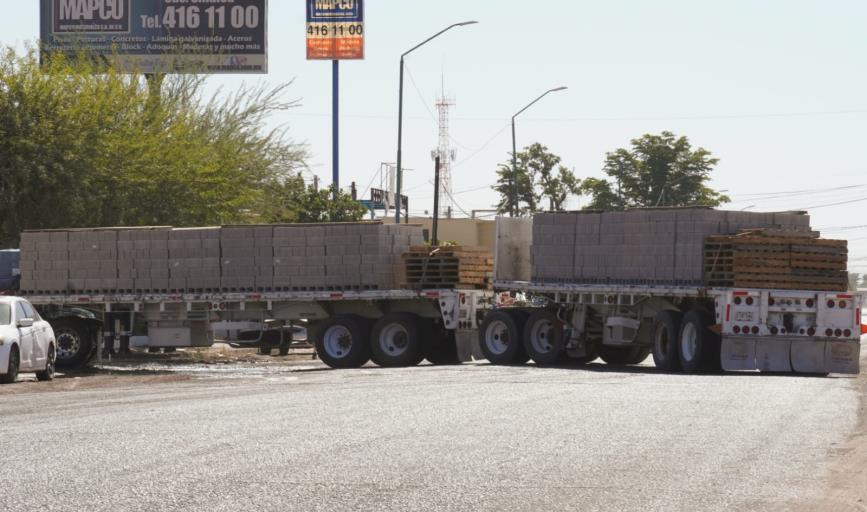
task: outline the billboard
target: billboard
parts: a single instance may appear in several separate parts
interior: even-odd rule
[[[267,73],[267,0],[40,0],[40,22],[41,42],[44,53],[81,54],[106,60],[120,69],[145,73]]]
[[[307,8],[307,60],[358,60],[364,58],[364,17],[363,0],[306,0]]]

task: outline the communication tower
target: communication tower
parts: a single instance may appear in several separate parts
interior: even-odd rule
[[[432,152],[432,157],[440,156],[440,199],[439,204],[441,217],[450,217],[451,213],[454,209],[452,171],[452,165],[456,158],[456,150],[451,149],[450,144],[449,121],[451,107],[455,106],[455,99],[447,98],[443,90],[442,96],[437,100],[436,106],[439,116],[439,143],[437,149]]]

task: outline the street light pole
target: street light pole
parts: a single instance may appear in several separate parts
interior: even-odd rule
[[[512,136],[512,206],[511,217],[517,217],[519,213],[518,202],[518,179],[517,168],[516,145],[516,129],[515,121],[518,116],[549,94],[568,89],[564,86],[548,90],[518,112],[511,118]]]
[[[396,224],[400,223],[402,200],[401,194],[402,190],[402,141],[403,107],[404,75],[404,69],[405,57],[420,47],[453,28],[476,24],[479,22],[475,21],[468,21],[451,25],[423,41],[401,55],[400,62],[399,108],[398,133],[397,165],[396,186],[396,196],[395,200],[397,205],[395,220]]]

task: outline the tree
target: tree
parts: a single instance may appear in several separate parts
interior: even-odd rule
[[[203,93],[204,77],[193,75],[173,75],[166,77],[160,88],[150,88],[142,75],[122,73],[99,66],[86,58],[70,59],[59,55],[45,56],[42,66],[35,48],[19,54],[11,48],[0,52],[0,245],[14,245],[21,230],[122,225],[170,225],[183,226],[249,222],[258,217],[268,185],[285,180],[305,167],[306,149],[290,140],[285,129],[264,130],[265,123],[275,113],[298,105],[282,98],[290,84],[253,87],[205,98]]]
[[[282,180],[276,180],[268,185],[264,203],[260,209],[261,215],[260,222],[271,223],[310,223],[333,222],[355,222],[361,220],[367,212],[367,209],[345,192],[338,192],[337,199],[333,199],[333,189],[316,190],[313,186],[306,186],[301,174]]]
[[[591,197],[591,203],[585,208],[603,210],[621,210],[627,208],[665,206],[691,206],[695,205],[718,206],[729,201],[728,197],[706,186],[711,173],[719,161],[703,148],[693,149],[687,137],[677,137],[671,132],[665,131],[658,135],[648,134],[631,141],[631,150],[621,148],[607,154],[603,170],[610,180],[585,179],[581,191]]]
[[[856,291],[859,289],[859,285],[863,284],[862,274],[854,272],[848,272],[849,284],[849,291]]]
[[[548,211],[562,211],[569,196],[579,194],[581,190],[581,183],[568,168],[560,165],[561,158],[549,152],[548,148],[539,143],[535,143],[517,154],[518,211],[522,216],[542,210],[542,203],[547,202]],[[513,180],[513,171],[511,162],[502,164],[497,169],[498,180],[493,189],[499,193],[501,198],[497,208],[499,213],[507,213],[512,211],[514,205]]]

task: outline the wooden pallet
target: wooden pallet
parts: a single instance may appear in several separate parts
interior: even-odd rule
[[[493,274],[493,257],[490,252],[482,248],[463,246],[451,246],[437,247],[415,246],[403,255],[405,264],[403,286],[410,289],[438,289],[451,288],[488,289],[491,285]]]
[[[848,248],[846,241],[816,238],[812,232],[787,233],[750,230],[736,236],[712,236],[707,238],[704,255],[705,284],[709,286],[757,288],[802,289],[821,291],[846,291],[848,284],[847,274]]]

